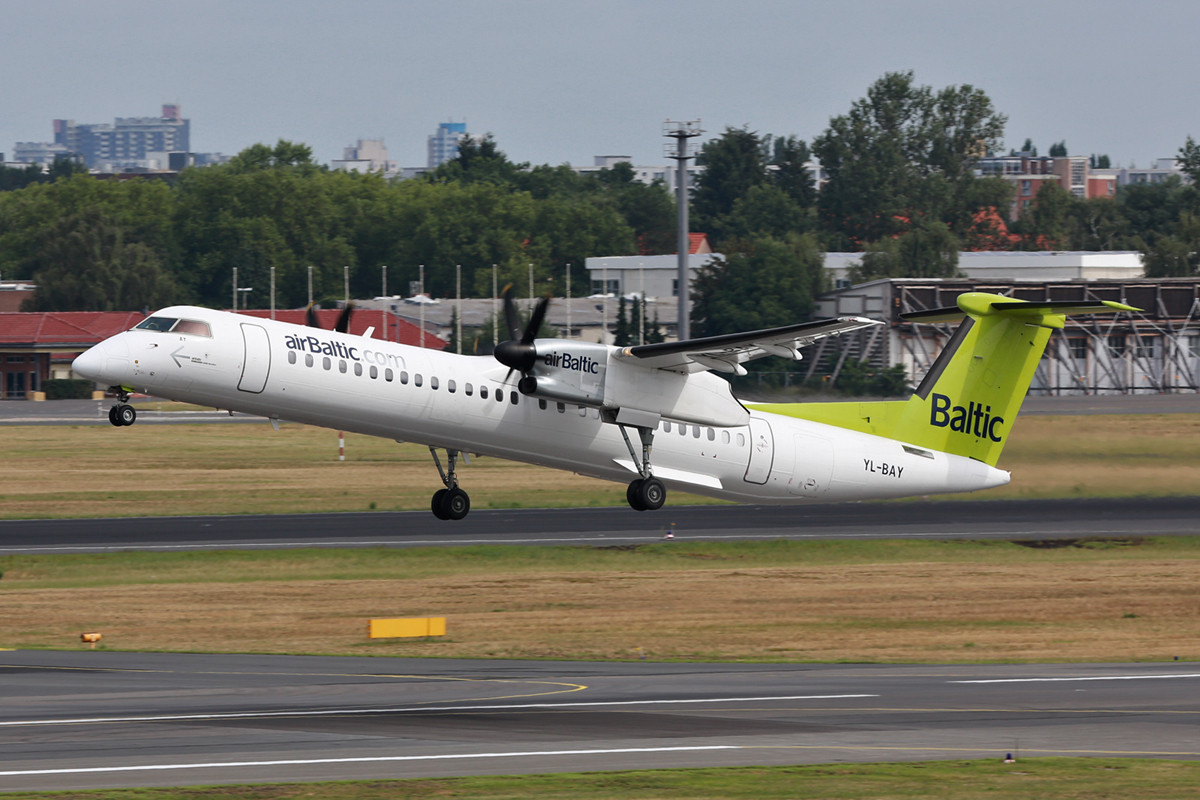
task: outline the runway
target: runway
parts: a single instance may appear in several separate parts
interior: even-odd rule
[[[1049,756],[1200,758],[1200,663],[963,666],[765,665],[406,660],[308,657],[26,652],[0,653],[0,788],[11,790],[326,780],[733,765]]]
[[[1200,531],[1200,497],[1011,501],[920,501],[832,504],[797,507],[759,506],[667,506],[656,512],[639,513],[628,508],[513,510],[476,510],[460,522],[439,521],[427,512],[419,512],[57,520],[0,520],[0,554],[101,552],[128,549],[151,550],[246,549],[313,547],[397,547],[458,546],[478,544],[615,546],[660,541],[668,532],[680,540],[723,541],[776,539],[881,539],[885,538],[1042,540],[1159,535],[1192,535]]]

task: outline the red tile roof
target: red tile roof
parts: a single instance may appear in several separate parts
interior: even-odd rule
[[[8,312],[0,314],[0,345],[32,347],[80,346],[85,347],[134,326],[143,320],[145,315],[139,312],[42,312],[30,313]]]
[[[707,235],[704,233],[689,233],[689,254],[707,253],[712,252],[707,240]]]
[[[140,312],[41,312],[29,313],[9,312],[0,314],[0,347],[83,349],[140,323],[146,316]],[[420,328],[387,312],[360,309],[351,318],[350,333],[361,336],[368,327],[375,327],[374,338],[383,339],[387,321],[387,339],[413,345],[420,343]],[[305,325],[305,310],[294,310],[276,310],[276,320]],[[341,311],[333,309],[317,311],[322,327],[332,330]],[[424,342],[427,348],[442,349],[448,343],[427,331]],[[249,310],[238,313],[251,317],[269,318],[270,310]]]

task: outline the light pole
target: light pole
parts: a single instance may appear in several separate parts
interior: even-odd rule
[[[688,209],[688,176],[687,161],[695,156],[690,148],[688,140],[704,133],[700,126],[700,119],[683,122],[667,120],[663,126],[663,135],[674,140],[674,152],[666,155],[677,162],[678,251],[678,274],[677,281],[678,303],[678,340],[690,339],[690,291]]]

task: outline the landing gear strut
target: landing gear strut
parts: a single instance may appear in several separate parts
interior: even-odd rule
[[[459,451],[447,449],[448,470],[443,468],[435,448],[430,446],[430,451],[445,487],[434,493],[431,502],[432,513],[438,518],[444,520],[461,520],[467,515],[470,509],[469,495],[457,485],[456,468]]]
[[[641,477],[632,481],[627,487],[627,501],[634,510],[640,511],[657,510],[664,504],[667,492],[663,483],[653,476],[650,461],[650,455],[654,433],[653,429],[640,426],[636,427],[641,441],[642,451],[640,461],[626,430],[626,426],[620,425],[619,427],[633,461],[638,468]]]
[[[136,420],[137,415],[135,409],[128,403],[130,396],[124,389],[120,387],[115,388],[118,403],[111,407],[109,413],[109,420],[112,425],[118,427],[133,425]]]

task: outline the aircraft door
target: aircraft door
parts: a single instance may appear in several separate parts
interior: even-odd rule
[[[758,484],[765,484],[769,477],[774,459],[774,443],[772,430],[767,420],[751,416],[749,423],[750,443],[750,454],[749,463],[744,478],[746,482]]]
[[[787,488],[791,494],[803,496],[817,496],[828,489],[834,466],[834,452],[832,442],[826,438],[804,434],[795,434],[793,438],[795,461]]]
[[[267,331],[261,326],[248,323],[241,323],[241,329],[244,342],[244,362],[238,389],[250,393],[260,393],[264,390],[270,368],[270,347]]]

